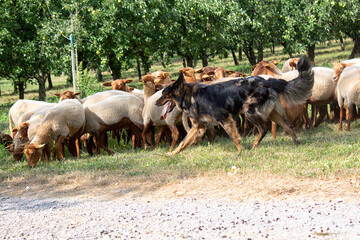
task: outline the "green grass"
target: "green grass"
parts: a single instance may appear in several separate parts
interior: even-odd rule
[[[280,130],[275,141],[270,134],[265,137],[257,149],[250,150],[249,147],[256,136],[250,136],[241,139],[245,150],[238,153],[235,146],[228,137],[216,137],[215,143],[209,144],[205,139],[196,146],[192,146],[175,156],[170,158],[164,157],[169,147],[165,142],[158,148],[151,150],[136,149],[132,150],[130,144],[118,143],[114,140],[110,140],[110,148],[114,150],[117,154],[109,156],[105,153],[99,156],[90,156],[84,151],[80,160],[70,157],[68,152],[64,161],[40,162],[36,168],[32,169],[28,168],[26,161],[15,162],[10,154],[1,146],[0,151],[0,182],[4,182],[17,177],[24,178],[31,177],[67,175],[72,174],[83,175],[92,174],[131,177],[136,176],[149,177],[159,175],[168,175],[168,181],[214,171],[227,171],[233,166],[239,168],[241,172],[256,171],[282,175],[311,178],[322,176],[347,176],[351,174],[360,175],[359,149],[360,121],[356,121],[352,126],[351,132],[338,131],[338,125],[325,122],[315,129],[305,130],[298,130],[297,135],[302,144],[295,146],[290,137]],[[347,41],[347,51],[341,52],[339,44],[335,42],[325,44],[318,46],[316,54],[316,65],[331,67],[333,62],[338,62],[347,58],[351,50],[351,41]],[[0,83],[2,94],[0,98],[0,129],[8,133],[8,111],[12,103],[16,101],[17,95],[13,93],[13,88],[9,81],[2,79]],[[216,58],[211,60],[209,65],[244,71],[250,74],[251,68],[246,59],[242,61],[240,66],[233,66],[232,57],[226,58]],[[48,100],[58,101],[52,94],[73,88],[66,85],[65,77],[53,77],[55,89],[47,92]],[[289,56],[282,54],[282,50],[279,46],[274,54],[265,51],[265,60],[281,59],[280,67]],[[36,99],[37,93],[37,85],[29,85],[24,95],[26,99]],[[183,67],[178,58],[166,70],[176,77],[179,69]],[[132,69],[124,73],[124,77],[137,79],[136,72]],[[154,71],[162,68],[159,64],[150,69]],[[136,80],[131,86],[142,87]]]

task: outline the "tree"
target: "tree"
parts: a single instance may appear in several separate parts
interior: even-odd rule
[[[330,7],[331,11],[330,17],[331,21],[331,26],[335,33],[338,32],[342,32],[353,40],[354,44],[352,51],[349,57],[351,59],[359,55],[360,53],[360,2],[355,0],[333,1],[327,0],[326,3]]]

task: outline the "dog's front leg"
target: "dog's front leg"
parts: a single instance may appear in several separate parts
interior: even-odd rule
[[[236,123],[232,117],[230,116],[225,120],[221,121],[220,124],[232,140],[239,152],[241,151],[243,147],[242,146],[240,140],[240,136],[237,130]]]
[[[193,124],[192,128],[190,130],[184,139],[175,150],[166,154],[167,157],[170,157],[178,153],[186,148],[192,144],[196,141],[197,137],[199,134],[199,129],[197,124]],[[205,131],[202,132],[205,133]]]

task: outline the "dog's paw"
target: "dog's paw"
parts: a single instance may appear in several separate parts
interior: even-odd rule
[[[170,157],[174,155],[175,154],[171,152],[167,152],[166,155],[166,157]]]

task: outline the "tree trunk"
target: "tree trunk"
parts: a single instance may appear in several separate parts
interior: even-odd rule
[[[243,47],[243,51],[247,57],[248,59],[248,60],[252,66],[256,65],[257,61],[256,63],[256,58],[253,47],[253,43],[251,42],[246,45],[248,46]]]
[[[161,53],[160,56],[162,66],[165,70],[166,67],[166,63],[165,62],[163,53]]]
[[[232,48],[231,50],[232,55],[234,62],[234,63],[236,66],[240,64],[239,63],[236,56],[235,52]]]
[[[290,51],[288,51],[287,46],[287,42],[281,42],[281,44],[283,47],[285,51],[289,56],[289,58],[293,58],[292,52]]]
[[[45,101],[46,99],[46,85],[45,87],[46,83],[46,74],[45,74],[41,72],[40,72],[38,77],[39,93],[39,100],[41,101]]]
[[[239,47],[238,52],[239,57],[238,58],[240,62],[243,58],[242,57],[242,47]]]
[[[258,48],[258,56],[257,61],[258,63],[262,61],[263,59],[263,46],[260,44]]]
[[[202,65],[204,67],[208,66],[208,57],[207,57],[205,52],[204,51],[201,55]]]
[[[360,52],[360,38],[359,36],[355,36],[355,38],[353,38],[354,44],[353,50],[352,51],[349,57],[349,59],[355,58],[355,56],[357,56]]]
[[[149,58],[148,56],[144,56],[146,55],[142,52],[140,52],[139,57],[140,55],[141,62],[143,66],[143,69],[145,73],[149,73],[150,71],[150,67],[151,67],[149,63]]]
[[[342,35],[341,34],[341,32],[339,37],[340,43],[341,51],[345,51],[345,45]]]
[[[114,80],[121,78],[121,70],[122,64],[116,58],[116,57],[115,53],[110,53],[109,56],[109,66],[111,70],[111,74]]]
[[[18,89],[19,99],[24,99],[24,90],[25,92],[24,82],[19,79],[16,85],[18,86],[16,88]]]
[[[97,69],[96,71],[97,71],[96,75],[97,75],[98,82],[103,82],[103,77],[101,69]]]
[[[184,57],[181,57],[183,65],[183,68],[187,67],[186,66],[186,61]]]
[[[193,59],[194,60],[191,56],[186,56],[185,59],[186,57],[186,61],[187,67],[194,67]]]
[[[49,70],[48,73],[48,77],[47,75],[48,84],[48,88],[49,90],[53,89],[53,85],[51,77],[51,74]]]
[[[309,58],[312,62],[315,62],[315,44],[311,44],[313,45],[308,45],[307,48],[307,54]]]
[[[142,78],[141,69],[141,65],[139,59],[137,59],[137,68],[139,80]]]

